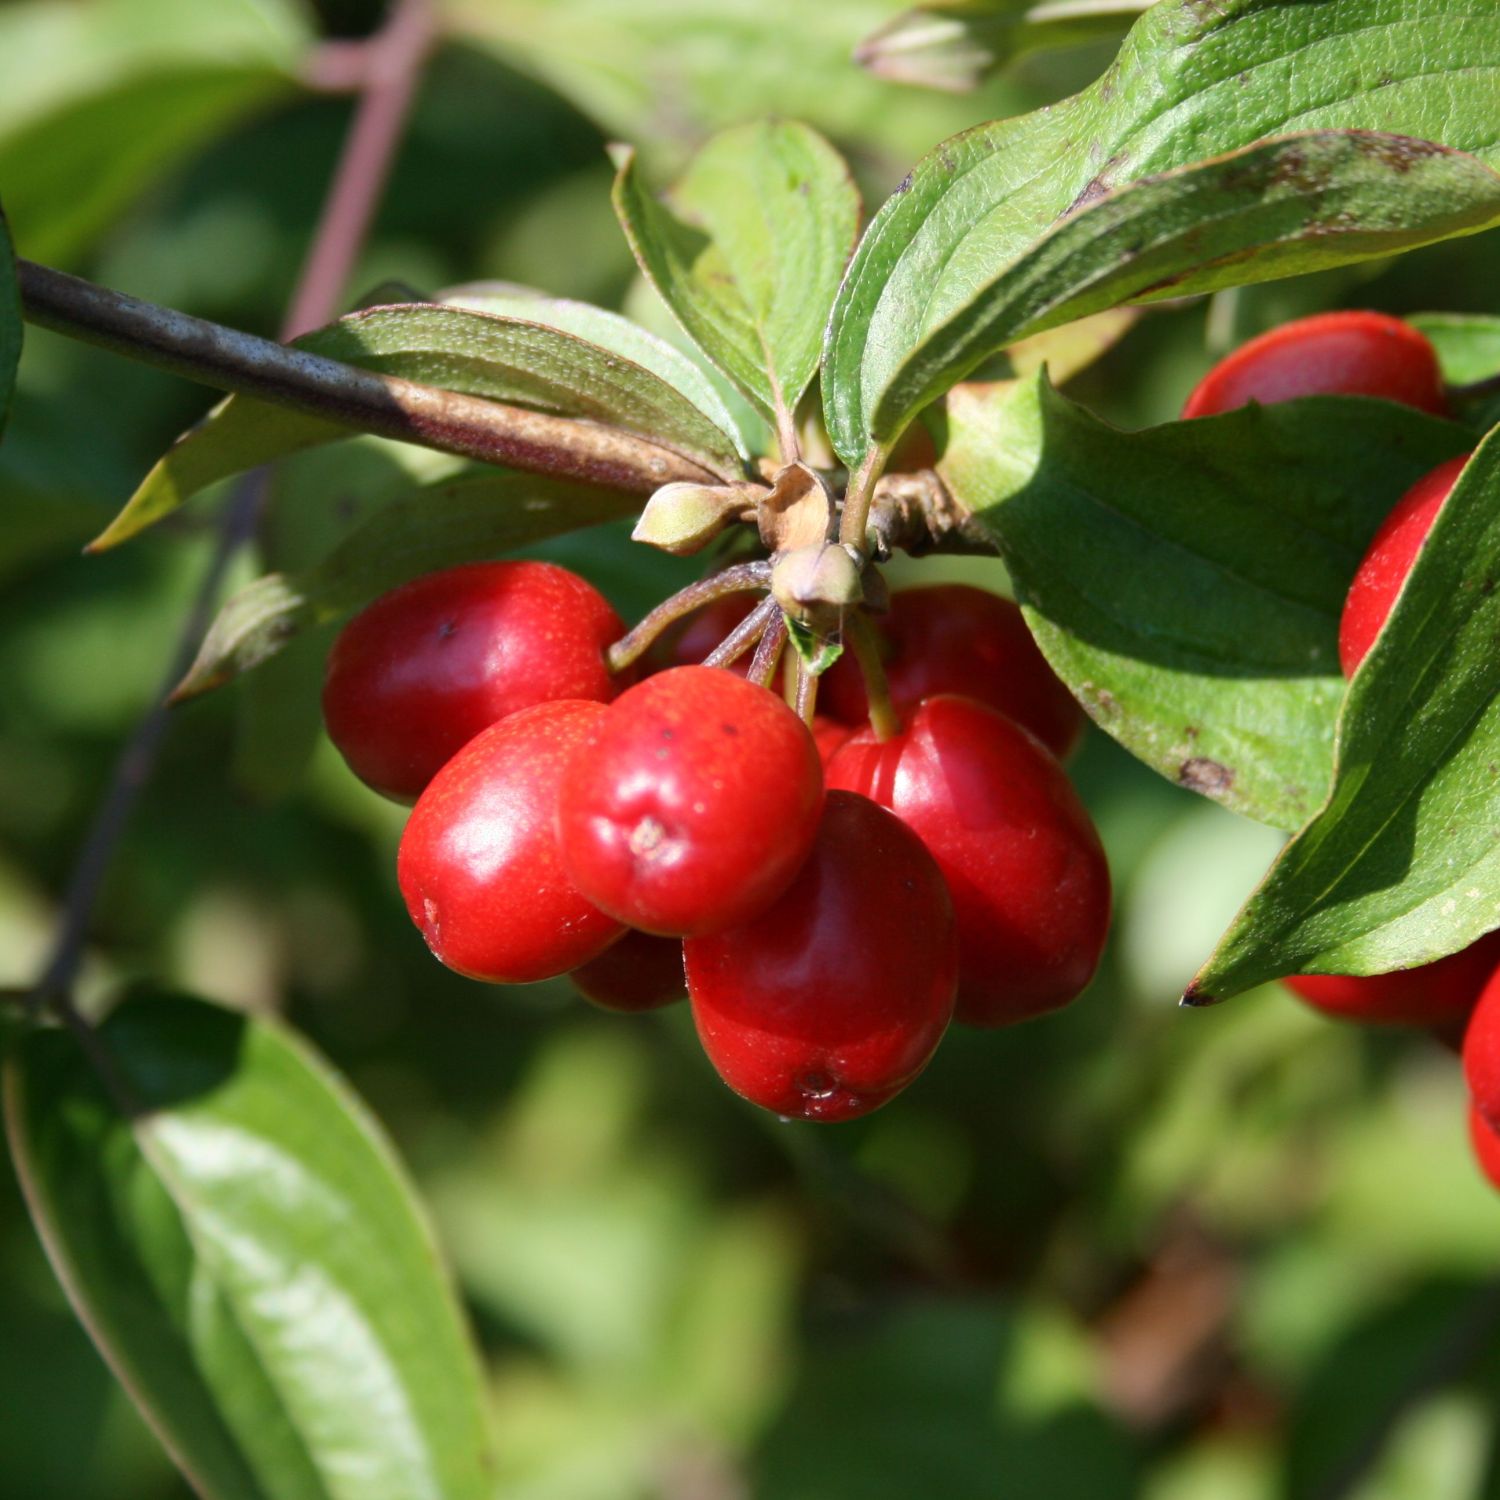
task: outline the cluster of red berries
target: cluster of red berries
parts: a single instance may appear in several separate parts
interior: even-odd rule
[[[872,730],[860,672],[842,660],[824,678],[826,715],[809,728],[779,695],[735,671],[693,664],[745,613],[742,600],[704,609],[649,675],[622,683],[606,670],[605,648],[622,630],[611,607],[581,578],[544,562],[504,562],[464,566],[420,579],[378,600],[345,627],[329,659],[323,703],[329,732],[355,773],[380,792],[415,804],[401,841],[397,876],[408,910],[437,958],[460,973],[488,982],[523,983],[568,974],[585,997],[612,1009],[642,1011],[689,995],[700,1040],[723,1079],[741,1095],[782,1115],[821,1120],[851,1119],[884,1103],[923,1070],[951,1020],[998,1026],[1066,1005],[1093,976],[1109,924],[1110,882],[1100,839],[1056,755],[1072,749],[1084,725],[1081,710],[1046,665],[1012,602],[971,587],[946,586],[897,592],[879,631],[892,704],[905,726],[882,740]]]
[[[1435,349],[1421,333],[1393,317],[1355,310],[1294,321],[1247,343],[1213,368],[1184,404],[1183,417],[1211,416],[1254,401],[1265,404],[1318,394],[1366,395],[1396,401],[1442,417],[1450,414]],[[1500,1188],[1500,932],[1492,932],[1462,951],[1431,964],[1375,976],[1310,975],[1287,978],[1287,987],[1326,1014],[1364,1023],[1426,1026],[1454,1042],[1462,1038],[1466,1073],[1473,1097],[1471,1133],[1477,1159],[1487,1178]],[[1460,455],[1425,474],[1399,500],[1381,524],[1355,574],[1340,621],[1339,650],[1343,673],[1351,678],[1377,639],[1442,505],[1458,480],[1469,455]]]

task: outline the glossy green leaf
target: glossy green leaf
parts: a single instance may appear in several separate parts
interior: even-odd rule
[[[237,118],[295,92],[297,64],[311,40],[304,11],[285,0],[101,0],[66,6],[34,0],[0,7],[0,179],[16,232],[27,256],[54,264],[71,262],[144,189]]]
[[[1433,344],[1437,352],[1444,378],[1449,384],[1464,385],[1488,379],[1500,372],[1500,316],[1450,313],[1427,313],[1410,316],[1407,321],[1422,332]]]
[[[679,450],[730,480],[742,476],[742,459],[733,437],[697,404],[650,370],[560,328],[484,312],[424,303],[361,310],[294,341],[295,347],[382,373],[453,391],[620,427]],[[259,464],[351,435],[351,428],[233,395],[181,438],[147,476],[118,517],[93,544],[95,550],[116,546],[176,509],[209,484]]]
[[[1125,434],[1109,427],[1035,377],[1013,388],[957,388],[949,398],[949,442],[939,468],[949,487],[994,536],[1043,652],[1099,725],[1159,773],[1250,817],[1291,830],[1317,811],[1330,784],[1334,724],[1343,690],[1337,655],[1337,625],[1348,583],[1379,520],[1415,478],[1467,446],[1462,429],[1390,403],[1326,396]]]
[[[282,1027],[183,999],[151,997],[128,1002],[101,1029],[97,1043],[108,1085],[67,1032],[37,1032],[8,1059],[4,1073],[7,1132],[31,1211],[59,1277],[97,1345],[200,1495],[223,1500],[479,1500],[492,1489],[477,1363],[429,1231],[386,1141],[341,1081]]]
[[[673,386],[726,433],[734,434],[740,453],[752,452],[751,444],[715,385],[701,367],[680,350],[623,315],[579,301],[551,296],[538,290],[509,283],[477,282],[447,290],[437,299],[445,304],[546,324],[622,356]]]
[[[308,627],[340,620],[390,589],[423,573],[509,551],[526,544],[632,513],[635,497],[522,475],[480,469],[434,484],[390,504],[356,529],[317,566],[298,575],[273,571],[245,587],[223,605],[176,697],[185,698],[206,691],[267,660]]]
[[[0,431],[4,426],[12,398],[22,345],[24,327],[13,250],[4,213],[0,210]]]
[[[959,92],[972,90],[986,75],[1030,52],[1076,45],[1119,36],[1152,0],[958,0],[954,3],[920,5],[902,13],[878,29],[856,48],[855,60],[884,80]]]
[[[1352,680],[1338,727],[1332,791],[1316,817],[1289,843],[1194,983],[1200,999],[1221,998],[1283,974],[1313,972],[1368,974],[1427,963],[1465,946],[1500,923],[1500,651],[1500,435],[1493,433],[1480,447],[1440,512],[1382,633]]]
[[[1388,250],[1480,227],[1494,211],[1492,182],[1471,163],[1380,142],[1340,147],[1326,135],[1301,162],[1294,146],[1268,146],[1244,159],[1247,177],[1237,190],[1234,168],[1204,160],[1288,133],[1364,130],[1434,140],[1493,164],[1500,156],[1485,85],[1500,65],[1500,11],[1486,5],[1458,18],[1446,0],[1326,0],[1313,6],[1297,0],[1162,0],[1133,27],[1116,61],[1092,87],[1050,109],[985,125],[945,142],[926,158],[878,214],[856,253],[831,320],[824,378],[825,407],[836,447],[852,466],[897,431],[923,397],[1035,322],[1105,305],[1103,278],[1114,272],[1114,301],[1157,291],[1130,273],[1134,240],[1159,255],[1158,279],[1181,290],[1227,285],[1367,255],[1388,235]],[[1110,206],[1118,189],[1195,163],[1205,172],[1143,189],[1145,196]],[[1184,195],[1202,190],[1199,212],[1232,214],[1231,224],[1203,223],[1204,247],[1194,245]],[[1254,252],[1262,242],[1278,246],[1276,269],[1261,265]],[[1081,224],[1106,239],[1093,254],[1079,239]],[[1272,211],[1257,217],[1254,198],[1262,188],[1273,192]],[[1310,195],[1299,219],[1297,181]]]
[[[733,128],[711,139],[661,203],[643,187],[632,154],[622,160],[614,194],[616,210],[641,268],[698,346],[770,417],[787,429],[799,400],[818,369],[824,327],[859,228],[860,199],[842,157],[808,126],[786,121],[757,121]]]

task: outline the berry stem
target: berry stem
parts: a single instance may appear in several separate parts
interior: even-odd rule
[[[870,723],[878,741],[885,742],[901,732],[901,722],[891,700],[887,681],[873,628],[862,611],[854,610],[845,615],[843,627],[846,641],[854,655],[864,680]]]
[[[762,687],[769,688],[774,678],[788,634],[785,618],[778,607],[776,613],[764,630],[747,672],[748,680]]]
[[[733,593],[763,591],[770,585],[771,564],[764,561],[755,561],[730,567],[688,586],[656,607],[609,649],[607,661],[610,671],[617,673],[633,665],[668,627],[705,605]]]
[[[816,709],[819,677],[809,669],[807,664],[799,655],[796,662],[794,708],[805,724],[811,729]]]
[[[755,606],[751,611],[703,660],[702,665],[713,667],[727,667],[758,643],[770,622],[773,613],[778,607],[773,599],[768,596]]]

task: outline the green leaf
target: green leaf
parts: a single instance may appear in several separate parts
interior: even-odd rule
[[[921,5],[904,12],[878,29],[855,49],[855,60],[879,77],[889,81],[958,92],[971,91],[988,74],[1031,52],[1072,46],[1119,36],[1152,0],[959,0],[955,3]]]
[[[1493,432],[1478,449],[1436,520],[1382,633],[1351,682],[1338,727],[1332,791],[1316,817],[1289,843],[1194,983],[1199,999],[1221,998],[1290,972],[1372,974],[1422,964],[1457,951],[1500,924],[1500,654],[1495,648],[1500,618],[1500,435]]]
[[[1294,0],[1162,0],[1133,27],[1116,61],[1091,88],[1049,109],[985,125],[944,143],[923,161],[877,215],[856,253],[831,320],[824,376],[824,403],[835,446],[852,468],[896,434],[923,397],[1030,327],[1159,290],[1131,274],[1129,251],[1136,237],[1177,291],[1234,284],[1371,254],[1383,238],[1389,251],[1480,227],[1495,211],[1494,182],[1471,162],[1382,141],[1340,143],[1326,132],[1359,130],[1434,140],[1493,164],[1500,156],[1482,77],[1500,65],[1500,11],[1487,7],[1458,21],[1446,0],[1326,0],[1314,6]],[[1269,144],[1241,161],[1247,175],[1209,159],[1289,132],[1316,132],[1301,163],[1296,143]],[[1158,177],[1194,163],[1203,167],[1111,208],[1110,197],[1131,182]],[[1229,225],[1204,222],[1201,248],[1191,238],[1193,214],[1231,213]],[[1261,265],[1254,252],[1259,243],[1280,246],[1274,266]],[[1299,216],[1295,178],[1311,195]],[[1253,199],[1264,188],[1275,200],[1262,212]],[[1102,237],[1092,254],[1084,242],[1092,233]]]
[[[820,361],[823,330],[859,228],[860,198],[842,158],[828,142],[804,124],[760,120],[725,131],[704,145],[662,205],[641,186],[632,153],[622,157],[614,195],[616,209],[641,269],[697,344],[784,432]]]
[[[635,498],[620,493],[500,471],[478,469],[424,488],[385,507],[349,535],[320,564],[303,574],[269,573],[244,588],[221,608],[175,698],[185,699],[219,685],[272,657],[305,629],[344,618],[383,593],[420,574],[512,550],[523,545],[629,514],[636,508]]]
[[[0,209],[0,431],[3,431],[12,398],[22,345],[24,328],[14,255],[5,214]]]
[[[1450,313],[1413,314],[1406,320],[1426,336],[1436,349],[1445,381],[1454,385],[1465,385],[1488,379],[1500,372],[1500,316]]]
[[[655,373],[594,343],[542,323],[425,303],[365,309],[294,341],[294,347],[388,375],[556,414],[613,425],[677,449],[727,479],[742,477],[742,457],[733,439],[699,406]],[[232,395],[185,435],[159,461],[92,549],[114,547],[172,512],[207,485],[263,463],[352,435],[352,428]]]
[[[445,304],[546,324],[620,355],[663,380],[687,398],[725,432],[734,435],[738,449],[743,455],[753,451],[750,442],[709,377],[697,363],[672,345],[621,314],[578,301],[556,297],[531,288],[500,282],[476,282],[444,291],[437,300]]]
[[[1128,433],[1114,430],[1053,390],[1040,375],[1013,388],[958,387],[948,398],[949,442],[939,467],[947,485],[995,537],[1041,649],[1098,724],[1159,773],[1250,817],[1287,829],[1298,827],[1319,807],[1330,785],[1334,724],[1343,690],[1336,633],[1345,592],[1368,540],[1391,505],[1417,477],[1468,445],[1463,429],[1390,403],[1326,396]]]
[[[344,1084],[283,1027],[179,998],[145,997],[123,1005],[97,1034],[98,1072],[69,1033],[37,1031],[5,1064],[5,1112],[9,1139],[30,1209],[58,1276],[97,1345],[198,1492],[214,1500],[478,1500],[491,1489],[477,1362],[426,1223],[386,1140]]]
[[[94,0],[89,5],[65,6],[36,1],[0,7],[0,180],[16,230],[28,256],[54,264],[73,262],[122,210],[138,200],[142,191],[236,119],[295,93],[297,64],[311,40],[304,13],[286,0],[223,0],[207,6],[195,0]]]

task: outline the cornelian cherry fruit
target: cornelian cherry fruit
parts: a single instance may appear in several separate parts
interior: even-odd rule
[[[1085,726],[1085,714],[1045,660],[1014,601],[971,585],[945,584],[895,591],[879,627],[884,644],[883,663],[893,706],[901,716],[913,710],[922,699],[943,693],[960,693],[1001,711],[1037,736],[1055,755],[1065,758],[1076,746]],[[851,652],[846,651],[824,676],[819,701],[823,711],[852,725],[866,720],[868,709],[862,676]]]
[[[828,786],[862,793],[890,809],[920,836],[945,876],[956,912],[960,954],[957,1020],[986,1028],[1020,1021],[1063,1006],[1076,997],[1094,974],[1108,929],[1111,899],[1107,862],[1091,818],[1055,757],[1031,734],[992,708],[958,695],[939,695],[920,704],[901,733],[882,743],[867,728],[836,751],[827,770]]]
[[[1500,1135],[1486,1120],[1476,1108],[1471,1107],[1469,1113],[1469,1127],[1470,1139],[1476,1161],[1483,1175],[1492,1186],[1500,1190]]]
[[[1339,640],[1340,662],[1345,675],[1352,677],[1383,627],[1441,507],[1454,486],[1468,459],[1466,454],[1443,463],[1421,478],[1403,495],[1380,526],[1356,572],[1340,621]]]
[[[1463,1046],[1463,1065],[1470,1093],[1475,1107],[1492,1129],[1500,1129],[1500,970],[1488,975],[1468,1023]]]
[[[558,835],[566,868],[579,889],[597,905],[634,928],[665,936],[697,935],[746,921],[777,899],[801,867],[816,833],[823,796],[822,770],[816,745],[800,719],[774,694],[724,670],[689,665],[661,672],[628,689],[600,716],[563,777],[558,800]]]
[[[1467,1020],[1500,957],[1500,935],[1490,934],[1457,953],[1425,965],[1371,976],[1307,975],[1286,977],[1281,982],[1302,1000],[1330,1017],[1368,1024],[1410,1025],[1441,1028]]]
[[[401,838],[397,866],[398,882],[409,913],[439,961],[467,977],[498,983],[526,983],[563,974],[596,957],[621,934],[621,925],[582,896],[562,868],[555,836],[556,793],[567,761],[607,710],[601,703],[563,699],[526,708],[483,731],[441,769],[418,800]]]
[[[538,560],[468,564],[423,576],[377,599],[344,627],[329,656],[323,692],[323,712],[329,735],[355,773],[363,782],[398,801],[412,802],[444,764],[481,731],[514,712],[540,702],[561,699],[610,700],[617,689],[605,665],[604,650],[624,629],[615,611],[591,585],[568,570]]]
[[[1188,397],[1182,411],[1183,418],[1213,416],[1255,402],[1265,405],[1321,394],[1374,396],[1397,402],[1437,415],[1448,415],[1448,405],[1436,352],[1427,337],[1399,319],[1373,311],[1334,311],[1289,322],[1251,340],[1217,363]]]
[[[647,1011],[687,998],[681,941],[629,930],[595,958],[569,973],[571,982],[587,1000],[604,1009],[625,1012]]]
[[[797,877],[774,905],[747,923],[683,943],[688,986],[697,1033],[711,1062],[732,1090],[779,1115],[819,1121],[847,1120],[877,1108],[913,1080],[931,1058],[952,1014],[957,960],[952,907],[941,873],[918,837],[887,811],[854,792],[829,792],[811,852]]]

